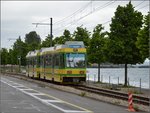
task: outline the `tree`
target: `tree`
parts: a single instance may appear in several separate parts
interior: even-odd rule
[[[149,11],[148,15],[145,16],[144,21],[144,25],[142,29],[138,32],[138,35],[136,43],[137,48],[140,50],[140,53],[142,57],[143,61],[147,58],[149,57],[149,51],[150,53],[149,48],[149,43],[150,45],[149,41],[150,42],[149,38],[149,34],[150,22],[150,13]]]
[[[53,44],[65,44],[66,41],[72,41],[72,40],[71,36],[70,31],[65,29],[62,36],[56,37],[53,42],[55,43]]]
[[[18,64],[19,58],[21,62],[21,65],[26,65],[26,56],[29,50],[28,45],[22,41],[20,35],[19,37],[16,41],[13,46],[13,50],[12,55],[13,53],[13,59],[12,59],[14,64]]]
[[[25,42],[28,46],[30,51],[36,50],[37,48],[38,50],[41,43],[41,39],[39,35],[34,31],[32,31],[28,34],[26,34],[25,38]]]
[[[90,37],[89,39],[90,35],[90,31],[89,33],[86,28],[79,27],[78,26],[76,31],[74,31],[73,37],[74,35],[74,40],[77,41],[83,41],[86,47],[90,46],[89,45],[89,43]]]
[[[71,35],[69,30],[65,29],[63,34],[64,42],[65,43],[67,41],[71,41],[72,40]]]
[[[13,56],[13,50],[11,49],[9,49],[8,54],[8,62],[6,63],[11,64],[13,64],[12,58]]]
[[[43,42],[42,40],[41,47],[41,48],[44,47],[50,47],[50,38],[49,34]]]
[[[8,52],[6,48],[2,48],[0,52],[1,54],[1,65],[6,65],[8,62]]]
[[[135,64],[142,61],[141,57],[139,53],[139,49],[136,47],[135,43],[137,39],[138,31],[139,31],[141,26],[142,26],[142,20],[143,16],[142,16],[141,12],[135,11],[133,6],[130,1],[126,6],[122,7],[123,6],[118,6],[116,10],[115,15],[112,19],[112,23],[110,25],[110,32],[109,36],[110,40],[110,43],[108,44],[110,52],[109,53],[110,58],[109,56],[111,62],[117,64],[125,64],[125,84],[123,85],[127,86],[127,64]]]
[[[25,39],[25,43],[32,44],[34,42],[40,44],[41,43],[41,39],[40,36],[34,31],[29,32],[27,35],[26,33]]]
[[[64,44],[65,43],[64,36],[59,36],[61,37],[56,37],[53,42],[55,43],[53,44]]]
[[[105,53],[106,45],[106,41],[107,39],[105,37],[106,33],[101,31],[104,29],[101,24],[99,24],[94,28],[92,38],[90,42],[90,44],[88,50],[88,57],[89,55],[88,60],[92,63],[98,63],[98,82],[100,82],[100,64],[104,62],[106,59]]]

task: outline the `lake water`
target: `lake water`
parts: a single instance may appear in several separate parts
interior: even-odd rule
[[[143,88],[150,89],[149,87],[150,69],[148,68],[128,68],[128,72],[129,84],[133,86],[140,87],[140,78],[141,80],[141,87]],[[118,84],[118,77],[119,79],[119,83],[124,84],[124,68],[101,68],[100,72],[101,74],[101,79],[99,79],[103,82],[109,83],[109,79],[110,81],[110,83],[117,84]],[[88,80],[97,81],[98,79],[98,69],[96,68],[87,68],[87,80],[90,79]],[[110,76],[110,80],[109,78]]]

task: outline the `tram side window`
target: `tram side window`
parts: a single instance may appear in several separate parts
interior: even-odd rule
[[[55,67],[59,67],[60,58],[59,54],[55,54],[55,58],[54,56],[55,62]]]
[[[36,66],[36,58],[33,58],[33,65]]]
[[[45,57],[45,66],[49,66],[49,56],[47,54]]]
[[[40,62],[41,60],[40,65],[42,68],[43,64],[43,56],[40,56]]]
[[[52,67],[52,55],[49,55],[49,60],[48,58],[49,62],[49,66]]]
[[[34,68],[34,58],[32,58],[32,65]]]
[[[64,54],[60,54],[60,66],[61,68],[65,67],[64,64],[65,66],[64,59]]]
[[[43,55],[43,61],[42,59],[43,65],[45,68],[45,61],[46,57],[47,56]]]
[[[40,56],[38,56],[37,59],[37,66],[40,67]]]

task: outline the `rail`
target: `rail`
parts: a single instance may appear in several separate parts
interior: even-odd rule
[[[74,86],[74,88],[84,91],[86,91],[97,94],[109,97],[120,99],[124,100],[128,100],[128,94],[126,93],[119,92],[111,90],[103,89],[99,88],[91,87],[84,85],[80,85],[78,86]],[[135,103],[142,104],[148,106],[150,105],[150,98],[146,97],[133,94],[133,102]]]

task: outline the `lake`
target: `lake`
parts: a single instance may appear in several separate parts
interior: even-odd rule
[[[143,88],[150,89],[149,86],[150,73],[150,69],[148,68],[128,68],[128,73],[129,85],[136,86],[136,87],[140,87],[140,78],[141,80],[141,87]],[[101,81],[104,82],[109,83],[109,79],[110,81],[110,83],[117,84],[118,84],[118,77],[119,79],[119,83],[124,84],[124,68],[101,68],[100,72],[101,76]],[[98,78],[98,68],[87,68],[87,80],[97,81],[98,80],[97,76]]]

